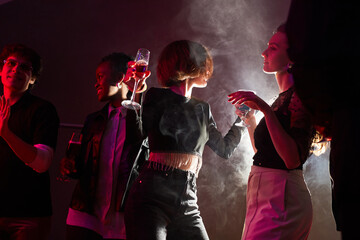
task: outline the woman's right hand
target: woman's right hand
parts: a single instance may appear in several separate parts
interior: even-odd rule
[[[241,105],[239,104],[235,104],[235,113],[244,121],[246,125],[251,126],[255,126],[256,128],[256,124],[255,111],[258,111],[252,108],[248,111],[245,112],[239,109]]]
[[[133,61],[129,61],[128,64],[128,68],[124,78],[123,81],[128,87],[133,93],[134,89],[135,81],[138,81],[138,86],[136,90],[136,93],[140,93],[145,91],[146,89],[146,80],[151,74],[151,72],[147,70],[148,71],[142,72],[137,72],[136,69],[135,62]]]
[[[243,103],[253,109],[262,111],[265,115],[270,111],[272,111],[270,106],[253,92],[251,91],[238,91],[228,95],[229,99],[228,101],[232,103],[232,104],[236,104],[240,105]]]

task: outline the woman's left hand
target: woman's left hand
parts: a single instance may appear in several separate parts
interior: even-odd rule
[[[272,111],[271,110],[270,106],[253,92],[251,91],[238,91],[228,95],[229,99],[227,100],[233,104],[235,104],[239,105],[244,103],[245,104],[249,107],[253,109],[262,111],[265,115],[268,111]]]
[[[137,72],[136,69],[136,63],[133,61],[129,61],[128,64],[128,68],[125,76],[123,80],[123,82],[127,85],[130,90],[130,91],[134,91],[134,87],[135,81],[138,81],[138,86],[136,90],[137,94],[146,90],[146,80],[151,74],[151,72],[149,71],[141,72]]]

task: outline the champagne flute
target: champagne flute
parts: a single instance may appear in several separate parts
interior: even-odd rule
[[[69,141],[68,146],[66,152],[66,157],[69,158],[75,158],[79,155],[81,147],[82,134],[77,132],[73,132],[73,133],[70,140]]]
[[[81,147],[82,134],[81,134],[77,132],[73,132],[71,138],[68,143],[68,145],[66,151],[66,158],[75,160],[75,158],[79,155]],[[60,174],[56,179],[62,182],[70,182],[71,178],[66,175],[64,175]],[[72,167],[74,167],[73,165]]]
[[[147,71],[149,62],[150,52],[150,51],[144,48],[140,48],[139,50],[138,48],[137,54],[135,60],[135,64],[136,72],[142,73],[146,71]],[[135,82],[133,92],[131,97],[130,100],[126,100],[122,101],[122,106],[129,109],[138,110],[142,107],[140,104],[134,101],[135,96],[137,87],[140,80],[138,82],[135,78]]]

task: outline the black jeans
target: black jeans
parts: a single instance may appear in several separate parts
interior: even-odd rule
[[[178,239],[184,240],[188,239],[201,240],[205,240],[209,239],[198,208],[196,192],[196,177],[193,173],[176,169],[164,171],[154,169],[150,163],[150,167],[144,167],[131,188],[125,209],[125,221],[127,236],[127,240],[173,240]]]

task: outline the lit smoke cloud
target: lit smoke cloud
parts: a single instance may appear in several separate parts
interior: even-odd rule
[[[184,24],[185,18],[192,31],[190,39],[199,41],[209,48],[214,59],[214,74],[206,89],[194,90],[194,94],[209,103],[220,131],[225,134],[235,119],[234,107],[227,102],[227,95],[239,89],[246,89],[255,90],[259,96],[271,104],[279,92],[274,76],[262,72],[262,59],[261,54],[266,47],[266,44],[276,27],[285,21],[290,2],[286,0],[269,1],[263,0],[224,0],[220,1],[200,0],[188,0],[184,2],[184,7],[176,18],[177,22]],[[246,132],[241,142],[231,159],[227,161],[218,157],[207,148],[203,157],[204,164],[198,180],[199,202],[201,213],[211,239],[240,239],[246,209],[245,204],[246,187],[252,161],[253,152],[248,135]],[[318,157],[312,156],[305,165],[304,174],[313,198],[314,218],[310,239],[340,239],[338,233],[336,233],[330,206],[331,200],[328,167],[328,152]],[[261,118],[263,114],[257,113],[257,119]]]

